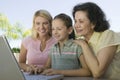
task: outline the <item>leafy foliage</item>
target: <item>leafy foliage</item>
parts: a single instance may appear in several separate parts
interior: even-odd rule
[[[0,32],[1,32],[5,35],[10,39],[20,39],[27,36],[31,34],[31,30],[30,29],[26,30],[22,27],[24,26],[22,25],[18,22],[17,22],[13,25],[10,24],[8,18],[4,15],[0,13]]]
[[[20,53],[20,48],[12,48],[12,52],[15,53]]]
[[[22,25],[18,22],[17,22],[13,25],[11,25],[8,19],[5,15],[0,13],[0,36],[2,34],[6,36],[8,40],[9,41],[14,40],[21,39],[29,35],[31,35],[31,29],[26,29],[28,30],[24,29],[23,25]],[[13,49],[12,47],[12,52],[15,53],[19,53],[20,51],[20,49],[15,47]]]

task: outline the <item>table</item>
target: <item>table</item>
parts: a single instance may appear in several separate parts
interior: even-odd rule
[[[92,77],[64,77],[64,79],[62,80],[114,80],[112,79],[96,79]]]

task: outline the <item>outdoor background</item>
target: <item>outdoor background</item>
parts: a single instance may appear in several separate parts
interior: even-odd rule
[[[120,32],[120,1],[118,0],[0,0],[0,21],[1,19],[0,26],[0,35],[5,34],[9,35],[9,42],[11,47],[20,47],[21,41],[23,38],[30,34],[29,30],[30,30],[32,26],[32,22],[33,16],[35,12],[36,11],[40,9],[44,9],[49,11],[53,17],[58,14],[61,13],[65,13],[71,16],[72,18],[72,10],[73,6],[74,6],[79,3],[86,2],[94,2],[98,4],[103,10],[105,12],[106,16],[110,23],[111,27],[110,29],[116,32]],[[4,22],[5,21],[7,22]],[[5,25],[6,24],[8,25]]]

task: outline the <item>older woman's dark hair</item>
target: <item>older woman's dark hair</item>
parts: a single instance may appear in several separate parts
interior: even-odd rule
[[[75,6],[74,6],[72,14],[74,19],[75,17],[75,13],[78,11],[83,11],[87,12],[87,16],[91,23],[93,23],[95,26],[94,30],[97,32],[102,32],[108,29],[109,29],[110,25],[109,27],[109,23],[106,19],[106,17],[104,13],[100,7],[96,4],[91,2],[86,2],[88,3],[78,4]]]

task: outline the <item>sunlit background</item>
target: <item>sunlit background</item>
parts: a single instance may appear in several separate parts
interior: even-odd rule
[[[73,6],[79,3],[85,2],[89,2],[88,1],[97,3],[103,10],[105,12],[106,16],[110,23],[111,27],[110,29],[116,32],[120,32],[120,2],[119,0],[0,0],[0,14],[1,14],[7,17],[8,20],[10,24],[15,26],[16,25],[20,27],[24,28],[24,30],[31,29],[32,25],[32,21],[35,10],[36,11],[40,9],[45,9],[49,11],[53,17],[58,14],[61,13],[65,13],[71,16],[72,18],[72,10]],[[16,40],[16,39],[11,40],[10,43],[11,47],[20,47],[21,41],[23,37],[20,38]],[[4,33],[3,32],[1,29],[0,34],[0,35]]]

